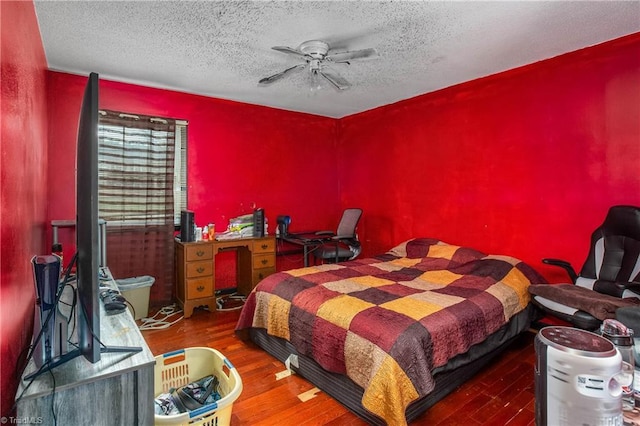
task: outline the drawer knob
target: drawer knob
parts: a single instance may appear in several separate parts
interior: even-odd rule
[[[258,276],[261,281],[263,278],[264,278],[262,273],[259,273]]]
[[[262,244],[261,247],[264,251],[265,250],[268,248],[268,245],[266,244]]]
[[[205,269],[202,267],[198,267],[197,270],[198,273],[200,273],[204,272]]]
[[[198,292],[200,292],[204,291],[204,286],[198,286],[197,289]]]
[[[200,250],[196,252],[196,254],[198,257],[202,257],[204,255],[204,251]]]
[[[264,266],[265,265],[268,263],[268,260],[266,259],[262,259],[261,262]]]

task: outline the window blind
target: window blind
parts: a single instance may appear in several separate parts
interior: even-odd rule
[[[176,173],[176,120],[110,111],[101,111],[99,130],[99,214],[107,223],[107,262],[115,278],[149,275],[155,277],[155,283],[151,290],[151,299],[158,302],[167,302],[173,300],[174,264],[174,236]],[[184,133],[186,142],[186,129],[181,129],[179,134]]]

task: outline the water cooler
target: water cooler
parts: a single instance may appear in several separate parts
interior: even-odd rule
[[[587,426],[606,425],[623,426],[622,405],[622,387],[615,377],[621,372],[622,358],[612,342],[594,333],[569,327],[554,326],[541,329],[537,335],[535,342],[536,361],[535,372],[535,404],[536,426],[552,426],[575,425]]]

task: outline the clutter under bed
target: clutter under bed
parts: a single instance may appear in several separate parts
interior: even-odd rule
[[[382,255],[338,264],[327,264],[277,273],[260,282],[247,299],[237,326],[239,335],[246,334],[261,347],[279,359],[370,423],[397,425],[406,424],[470,377],[519,334],[528,329],[533,313],[529,303],[528,285],[546,281],[530,267],[517,259],[508,256],[486,255],[473,249],[451,245],[432,239],[413,239]]]

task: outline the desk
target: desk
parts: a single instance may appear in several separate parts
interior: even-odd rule
[[[269,237],[258,237],[194,242],[184,243],[176,240],[176,290],[177,298],[183,309],[185,318],[189,318],[197,306],[207,306],[213,312],[216,308],[215,285],[215,255],[220,252],[233,250],[237,252],[237,292],[247,296],[259,281],[274,273],[276,268],[275,259],[275,238]]]
[[[114,315],[106,315],[103,304],[99,302],[100,310],[100,339],[107,346],[135,346],[143,348],[141,352],[133,353],[103,353],[99,362],[93,364],[80,356],[56,367],[50,371],[35,377],[30,385],[28,381],[21,380],[17,393],[18,397],[26,389],[17,404],[17,419],[35,419],[43,424],[54,424],[52,410],[55,410],[58,425],[153,425],[154,421],[153,401],[154,397],[154,368],[155,360],[129,311]],[[23,378],[37,370],[34,362],[30,361],[24,373]],[[116,284],[107,268],[103,268],[109,277],[108,285],[117,290]]]
[[[319,236],[313,233],[299,233],[297,234],[289,234],[285,236],[279,236],[278,238],[289,243],[301,246],[303,247],[303,255],[304,267],[309,267],[309,256],[313,251],[315,249],[325,243],[332,240],[330,237],[325,237]]]

